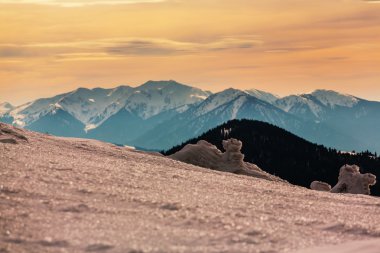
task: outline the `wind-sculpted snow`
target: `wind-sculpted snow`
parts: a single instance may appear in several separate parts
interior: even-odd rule
[[[269,180],[279,181],[282,180],[269,174],[260,169],[257,165],[244,162],[244,156],[241,152],[242,142],[236,139],[223,140],[223,147],[225,150],[224,154],[215,146],[206,141],[201,140],[196,144],[188,144],[181,150],[170,156],[173,159],[198,166],[220,171],[252,176]]]
[[[207,169],[184,163],[156,154],[145,153],[92,140],[60,138],[17,129],[7,125],[7,129],[26,137],[29,141],[20,141],[17,145],[0,143],[0,253],[82,252],[134,253],[183,252],[250,252],[254,253],[275,252],[307,252],[306,249],[328,245],[350,243],[351,250],[368,239],[374,242],[368,246],[376,253],[380,236],[380,199],[364,195],[336,194],[314,191],[284,183]],[[342,252],[328,250],[315,252]]]
[[[315,181],[311,183],[311,189],[316,190],[325,191],[329,191],[333,193],[344,193],[359,194],[363,194],[370,195],[370,186],[375,185],[376,183],[376,176],[370,173],[360,174],[360,168],[356,165],[345,165],[340,168],[340,171],[338,179],[338,183],[332,188],[326,183]]]

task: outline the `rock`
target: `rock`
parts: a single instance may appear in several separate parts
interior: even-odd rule
[[[13,144],[18,144],[18,140],[23,141],[28,141],[28,140],[25,136],[10,128],[12,126],[9,126],[3,123],[0,123],[0,143]]]
[[[332,193],[344,193],[361,194],[365,194],[370,195],[370,186],[376,184],[376,176],[370,173],[362,174],[360,172],[360,168],[356,165],[345,165],[341,167],[338,179],[338,182],[331,190]]]
[[[223,140],[223,147],[226,151],[224,153],[215,146],[204,140],[197,141],[197,144],[188,144],[181,150],[170,156],[173,159],[198,166],[215,170],[251,176],[265,179],[273,181],[284,181],[279,178],[271,175],[263,171],[257,166],[254,164],[244,162],[244,156],[241,152],[242,142],[236,139]]]
[[[330,185],[326,183],[318,181],[312,181],[310,188],[313,190],[324,191],[328,191],[332,193],[342,193],[361,194],[370,195],[370,186],[375,185],[376,183],[376,176],[370,173],[362,174],[360,172],[360,168],[356,165],[345,165],[340,168],[340,171],[338,179],[338,183],[331,189]]]
[[[222,154],[222,160],[224,161],[224,165],[228,166],[230,168],[236,168],[240,169],[244,168],[244,156],[241,152],[242,144],[242,142],[236,139],[229,139],[227,140],[223,140],[223,148],[224,148],[226,152]]]
[[[12,138],[2,137],[0,136],[0,143],[11,144],[15,144],[19,143],[14,139]]]
[[[327,192],[331,191],[331,186],[328,184],[324,182],[318,181],[313,181],[310,186],[310,187],[312,190],[321,191],[327,191]]]

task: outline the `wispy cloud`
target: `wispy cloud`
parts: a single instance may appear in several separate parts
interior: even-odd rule
[[[91,5],[109,5],[126,4],[149,3],[162,2],[166,0],[106,0],[52,0],[0,0],[0,4],[30,4],[49,5],[65,7],[79,7]]]
[[[216,51],[253,48],[264,43],[254,37],[245,36],[241,38],[237,37],[224,37],[218,40],[204,43],[180,41],[166,39],[150,38],[117,38],[100,40],[80,41],[73,42],[51,43],[14,44],[0,44],[0,58],[10,58],[47,57],[69,58],[74,57],[89,58],[93,57],[97,58],[101,57],[118,56],[139,56],[171,55],[192,54],[208,51]]]

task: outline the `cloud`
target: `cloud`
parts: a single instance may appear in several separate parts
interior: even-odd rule
[[[257,40],[254,36],[246,36],[242,37],[224,37],[220,39],[205,43],[180,41],[166,39],[150,38],[117,38],[100,40],[80,41],[56,43],[9,44],[0,44],[0,58],[18,58],[41,57],[55,57],[61,59],[67,59],[80,57],[81,59],[113,57],[132,56],[161,56],[174,55],[193,54],[210,51],[237,50],[242,50],[252,48],[260,45],[264,42]]]
[[[79,7],[91,5],[107,5],[128,4],[149,3],[153,3],[162,2],[165,0],[106,0],[53,0],[0,0],[0,4],[30,4],[49,5],[65,7]]]
[[[215,51],[237,49],[242,49],[251,48],[262,43],[262,41],[251,38],[230,38],[226,37],[218,40],[206,43],[176,41],[163,39],[133,39],[119,42],[112,46],[107,48],[107,52],[111,54],[122,55],[162,55],[185,54],[209,51]]]

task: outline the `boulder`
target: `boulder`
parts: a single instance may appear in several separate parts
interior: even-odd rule
[[[370,186],[376,184],[376,176],[370,173],[360,174],[360,168],[356,165],[345,165],[341,167],[338,179],[338,182],[331,190],[332,193],[344,193],[361,194],[365,194],[370,195]]]
[[[222,142],[225,152],[220,151],[217,147],[204,140],[200,140],[195,144],[188,144],[181,150],[170,156],[173,159],[198,166],[215,170],[251,176],[265,179],[273,181],[283,181],[281,179],[263,171],[255,164],[244,162],[244,156],[241,152],[242,142],[236,139],[229,139]]]
[[[310,186],[310,187],[312,190],[323,191],[327,191],[327,192],[331,191],[331,186],[328,184],[324,182],[318,181],[313,181]]]
[[[370,173],[360,174],[360,168],[356,165],[345,165],[340,168],[340,170],[338,179],[338,183],[332,188],[329,184],[323,182],[317,181],[312,181],[310,188],[313,190],[324,191],[328,191],[332,193],[342,193],[361,194],[370,195],[370,186],[376,184],[376,176]]]

